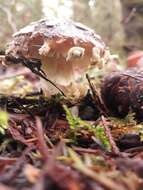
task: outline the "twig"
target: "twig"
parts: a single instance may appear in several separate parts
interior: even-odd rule
[[[95,105],[99,111],[101,115],[109,116],[107,115],[109,115],[109,111],[106,107],[100,96],[98,92],[95,88],[91,82],[89,77],[87,73],[86,76],[86,77],[88,81],[89,85],[90,88],[92,93],[94,102],[96,105]]]
[[[95,151],[95,149],[87,148],[76,147],[72,147],[73,150],[79,153],[84,153],[97,155],[102,154],[103,155],[104,154],[100,149],[96,149]]]
[[[103,125],[105,132],[105,133],[109,140],[111,147],[113,153],[117,155],[121,154],[120,153],[120,152],[117,146],[116,145],[116,144],[111,134],[110,130],[108,126],[108,124],[104,116],[101,116],[102,127]]]
[[[125,24],[129,23],[133,16],[135,15],[136,11],[136,7],[135,7],[133,8],[132,8],[131,12],[129,14],[126,18],[122,20],[122,23]]]
[[[47,146],[46,142],[44,138],[44,134],[41,121],[39,117],[35,117],[36,125],[36,132],[38,140],[39,146],[40,147],[38,147],[44,161],[46,162],[48,159],[48,151],[49,153],[48,149],[49,150]]]
[[[143,146],[139,146],[137,147],[129,148],[124,151],[127,153],[134,153],[138,154],[138,153],[143,151]]]
[[[142,77],[143,79],[143,77],[139,75],[140,76],[132,76],[131,74],[123,73],[124,76],[130,77],[137,80],[142,81],[143,81]],[[140,77],[140,78],[139,79],[139,77]]]
[[[15,103],[19,106],[19,108],[23,110],[28,114],[32,117],[30,118],[34,118],[33,112],[32,114],[25,106],[21,104],[16,100],[15,99]]]

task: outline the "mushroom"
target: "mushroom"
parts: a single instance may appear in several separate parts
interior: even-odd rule
[[[28,59],[40,59],[41,63],[42,70],[46,73],[47,77],[53,82],[67,94],[80,96],[82,91],[79,87],[83,88],[85,86],[79,82],[81,78],[83,78],[90,67],[96,65],[100,66],[105,64],[109,60],[110,56],[109,49],[105,45],[100,36],[96,34],[93,30],[79,23],[67,20],[55,19],[52,20],[45,19],[32,23],[13,35],[14,38],[12,42],[8,44],[6,54],[16,57],[24,57]],[[41,79],[41,86],[45,94],[48,95],[58,93],[58,90],[53,86],[43,79]]]

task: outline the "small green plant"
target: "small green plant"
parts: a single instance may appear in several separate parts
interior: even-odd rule
[[[86,130],[92,133],[95,138],[100,141],[103,145],[103,146],[109,150],[111,149],[110,144],[107,137],[106,137],[104,129],[102,126],[96,126],[89,123],[85,121],[78,117],[73,116],[71,112],[70,111],[67,106],[64,105],[63,107],[65,111],[66,115],[66,118],[69,124],[72,135],[72,141],[73,139],[75,143],[77,140],[77,133],[78,135],[81,129]]]
[[[8,116],[7,112],[3,111],[0,111],[0,132],[1,134],[5,134],[5,131],[8,127]]]

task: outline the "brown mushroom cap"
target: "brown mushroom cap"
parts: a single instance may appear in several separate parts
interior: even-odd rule
[[[94,31],[87,27],[79,23],[71,21],[55,19],[53,21],[45,19],[32,23],[13,35],[14,39],[8,46],[6,53],[12,55],[16,57],[24,56],[26,58],[33,58],[40,59],[42,64],[42,68],[50,79],[57,84],[65,86],[76,80],[87,71],[90,66],[93,65],[103,64],[107,62],[109,58],[109,51],[106,47],[104,43],[98,35]]]

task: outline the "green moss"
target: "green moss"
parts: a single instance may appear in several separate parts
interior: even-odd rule
[[[111,147],[107,137],[106,138],[105,132],[103,127],[98,125],[96,126],[92,124],[88,123],[88,122],[83,120],[78,117],[73,116],[71,112],[70,111],[67,106],[64,105],[63,107],[65,111],[66,115],[66,118],[69,124],[70,128],[70,137],[72,140],[72,141],[76,143],[77,141],[77,137],[80,132],[80,131],[85,130],[87,130],[90,134],[91,132],[92,136],[96,138],[107,150],[111,150]]]

